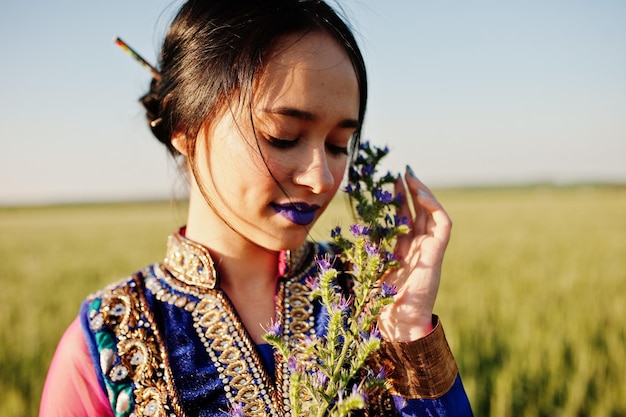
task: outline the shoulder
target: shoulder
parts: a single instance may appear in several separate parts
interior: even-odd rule
[[[101,289],[87,296],[85,302],[90,302],[96,299],[103,298],[115,293],[119,293],[121,291],[130,291],[135,292],[137,289],[137,284],[141,282],[142,278],[146,276],[154,275],[154,269],[160,265],[156,263],[147,266],[139,270],[132,274],[112,283]]]
[[[157,380],[162,376],[160,358],[164,357],[164,348],[151,306],[146,297],[146,290],[150,281],[161,269],[160,264],[153,264],[124,279],[110,285],[88,297],[82,305],[80,314],[87,346],[91,356],[96,364],[96,372],[101,385],[108,394],[112,409],[123,414],[132,409],[134,403],[147,401],[144,395],[150,387],[162,388]]]
[[[161,268],[160,264],[156,263],[138,270],[133,274],[115,282],[86,297],[81,306],[80,316],[83,329],[88,333],[96,333],[107,327],[112,331],[120,326],[124,328],[131,324],[127,321],[132,317],[136,317],[137,313],[146,309],[145,296],[146,286],[150,279],[156,275]]]
[[[113,283],[98,291],[88,296],[82,304],[79,315],[83,330],[85,335],[86,343],[94,362],[103,362],[103,355],[107,357],[117,351],[119,339],[125,339],[128,333],[137,327],[141,328],[147,321],[146,315],[150,316],[149,308],[145,300],[145,285],[149,278],[154,275],[159,268],[159,264],[154,264],[144,268],[125,278]],[[102,372],[110,372],[110,360],[107,360],[108,365],[103,367]],[[104,386],[105,379],[103,375],[99,375]]]
[[[103,288],[87,296],[83,302],[81,313],[88,313],[94,310],[102,309],[104,304],[110,304],[114,302],[128,305],[129,302],[138,295],[144,292],[146,279],[155,275],[155,271],[160,268],[160,264],[155,263],[145,267],[126,277],[110,284]]]
[[[40,416],[65,415],[75,415],[112,416],[111,409],[106,395],[99,382],[95,366],[87,346],[85,336],[77,318],[67,329],[59,343],[49,369],[40,404]]]

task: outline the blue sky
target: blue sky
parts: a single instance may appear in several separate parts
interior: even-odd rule
[[[422,180],[433,186],[449,186],[538,182],[626,181],[626,2],[605,0],[445,1],[419,0],[343,0],[342,5],[356,29],[368,63],[371,92],[364,136],[392,150],[386,166],[395,168],[410,164]],[[182,185],[174,166],[159,143],[148,132],[137,100],[149,83],[151,75],[113,44],[115,35],[123,38],[153,63],[165,26],[181,1],[147,0],[92,2],[69,0],[53,2],[39,1],[6,3],[0,15],[0,123],[2,127],[0,159],[0,204],[39,203],[169,197]]]

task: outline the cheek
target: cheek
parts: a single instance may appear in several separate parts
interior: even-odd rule
[[[249,149],[249,165],[248,174],[253,178],[258,177],[267,178],[265,177],[271,178],[272,175],[270,173],[274,174],[280,165],[275,163],[274,161],[266,156],[265,158],[259,154],[258,150],[254,149]]]
[[[273,177],[280,182],[292,178],[294,169],[298,165],[294,158],[288,155],[272,154],[265,154],[265,162],[260,155],[256,155],[261,162],[261,168],[266,176],[270,176],[270,172]]]
[[[274,173],[274,165],[278,165],[273,162],[273,158],[266,156],[263,158],[259,152],[257,144],[253,141],[247,141],[241,137],[233,138],[239,142],[229,144],[230,156],[227,160],[222,162],[227,166],[234,167],[239,170],[239,174],[243,179],[248,180],[252,178],[271,178],[270,171]]]

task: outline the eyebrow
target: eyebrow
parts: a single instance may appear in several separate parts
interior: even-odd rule
[[[265,109],[263,111],[267,113],[285,115],[283,116],[292,117],[303,121],[312,122],[317,121],[317,116],[313,113],[295,108],[289,107],[279,107],[275,108]],[[338,125],[338,127],[345,128],[351,128],[358,129],[360,125],[359,121],[355,119],[343,119]]]

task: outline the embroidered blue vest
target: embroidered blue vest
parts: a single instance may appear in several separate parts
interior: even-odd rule
[[[289,367],[278,357],[274,358],[275,369],[267,371],[257,348],[243,326],[226,294],[219,289],[214,267],[207,250],[179,235],[172,235],[168,243],[168,255],[163,263],[151,265],[132,276],[93,295],[82,306],[81,317],[94,363],[99,364],[98,375],[101,384],[106,391],[116,416],[223,416],[235,405],[242,405],[245,416],[288,416],[290,408],[288,393]],[[290,257],[285,274],[279,281],[277,296],[277,315],[284,337],[290,340],[323,334],[327,324],[320,304],[309,299],[305,280],[316,271],[315,259],[329,253],[329,246],[307,243]],[[387,401],[386,409],[392,410],[393,405]]]

